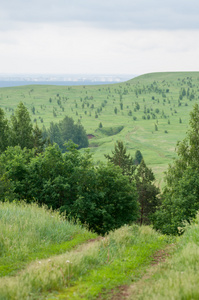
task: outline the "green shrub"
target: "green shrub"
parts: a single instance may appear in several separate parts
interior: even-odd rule
[[[99,131],[108,136],[116,135],[117,134],[123,130],[124,126],[117,126],[113,127],[105,127],[98,129]]]

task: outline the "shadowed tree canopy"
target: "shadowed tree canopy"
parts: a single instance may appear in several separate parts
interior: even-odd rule
[[[43,152],[45,145],[46,143],[47,145],[46,139],[43,138],[43,134],[41,129],[39,128],[37,124],[36,124],[33,129],[33,146],[36,150],[36,154]]]
[[[5,120],[5,115],[4,111],[0,108],[0,152],[6,151],[5,150],[7,147],[9,143],[9,131],[8,122],[6,118]]]
[[[157,196],[160,192],[159,188],[156,187],[154,183],[155,178],[153,173],[151,169],[147,167],[143,159],[142,160],[138,167],[137,167],[135,176],[136,184],[138,195],[138,200],[140,204],[140,217],[139,222],[142,226],[143,223],[148,224],[150,223],[150,219],[151,214],[155,212],[157,207],[159,204],[159,199]]]
[[[141,162],[143,158],[143,157],[140,150],[137,150],[135,154],[135,158],[134,163],[135,165],[139,165]]]

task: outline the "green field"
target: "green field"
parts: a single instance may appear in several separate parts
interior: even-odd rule
[[[10,116],[21,100],[29,110],[33,122],[37,122],[40,127],[44,125],[47,129],[51,121],[56,122],[63,119],[65,115],[73,118],[76,122],[80,121],[86,130],[87,134],[91,134],[95,137],[89,140],[90,144],[90,148],[96,162],[101,161],[105,161],[104,154],[111,153],[117,140],[123,140],[129,153],[133,156],[138,149],[141,151],[148,166],[152,168],[157,178],[157,182],[161,185],[164,170],[165,171],[168,165],[176,155],[175,150],[176,142],[183,139],[188,128],[189,118],[189,113],[192,109],[194,103],[199,102],[199,72],[174,72],[170,73],[155,73],[143,75],[123,83],[93,86],[39,86],[39,85],[19,87],[5,88],[0,88],[0,107],[4,109],[7,115]],[[100,121],[103,127],[99,129]]]

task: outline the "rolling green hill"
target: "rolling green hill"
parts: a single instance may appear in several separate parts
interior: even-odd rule
[[[140,76],[126,82],[116,84],[93,86],[39,86],[39,85],[19,87],[5,88],[0,88],[0,107],[4,109],[7,115],[11,115],[18,104],[21,101],[26,105],[32,118],[33,122],[37,122],[41,128],[44,124],[47,128],[51,121],[57,122],[63,119],[65,115],[72,117],[77,122],[81,122],[88,134],[92,135],[92,139],[89,140],[90,147],[96,162],[105,160],[104,155],[111,152],[117,139],[123,140],[129,152],[134,156],[135,151],[139,149],[142,153],[148,166],[152,168],[157,177],[159,183],[161,183],[163,172],[175,156],[175,150],[176,142],[183,139],[188,128],[189,118],[189,113],[192,109],[194,103],[199,101],[199,72],[169,72],[167,73],[153,73]],[[100,124],[102,128],[98,128]]]

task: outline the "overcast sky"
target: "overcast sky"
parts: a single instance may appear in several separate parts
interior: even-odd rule
[[[199,0],[193,0],[97,0],[36,0],[32,1],[24,0],[0,0],[0,73],[75,74],[141,74],[150,72],[169,71],[199,71]]]

